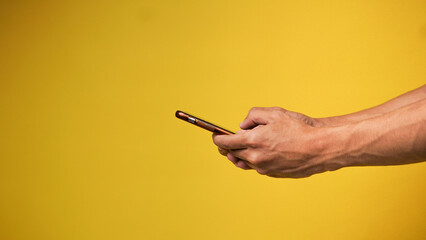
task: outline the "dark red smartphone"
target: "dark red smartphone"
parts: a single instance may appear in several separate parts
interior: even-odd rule
[[[234,132],[227,130],[211,123],[201,119],[189,114],[178,110],[175,114],[176,117],[190,123],[214,133],[230,135],[234,134]]]

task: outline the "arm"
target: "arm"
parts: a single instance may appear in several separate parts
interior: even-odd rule
[[[418,101],[426,98],[426,84],[420,87],[397,97],[377,106],[357,112],[345,115],[325,118],[320,118],[314,119],[318,126],[337,126],[347,124],[347,123],[360,121],[378,116],[395,110]]]
[[[253,108],[240,126],[245,130],[234,135],[213,135],[213,141],[221,148],[229,150],[228,158],[241,168],[252,168],[263,174],[274,177],[286,177],[299,178],[326,171],[330,171],[349,166],[390,165],[420,162],[426,160],[426,98],[389,112],[363,121],[353,122],[342,126],[330,127],[315,127],[302,120],[289,116],[286,110],[278,108]]]
[[[326,129],[323,137],[328,139],[325,150],[333,161],[343,161],[345,166],[384,165],[392,165],[405,164],[426,161],[426,99],[423,99],[382,115],[363,121],[353,123],[343,126]]]
[[[397,97],[389,101],[375,107],[350,114],[339,116],[324,118],[312,118],[301,113],[281,109],[287,115],[295,120],[299,120],[313,127],[332,127],[343,126],[349,124],[380,116],[384,114],[398,109],[426,98],[426,84],[420,87]],[[222,155],[226,156],[238,167],[245,169],[251,169],[250,165],[247,161],[242,161],[229,153],[226,149],[223,149],[219,147],[219,151]],[[252,128],[256,126],[256,124],[252,125],[242,126],[242,129],[248,129]]]

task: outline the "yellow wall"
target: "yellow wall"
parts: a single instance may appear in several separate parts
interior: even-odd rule
[[[426,1],[330,1],[173,1],[0,1],[0,239],[80,239],[390,239],[420,239],[426,236],[426,163],[393,167],[348,168],[303,179],[274,179],[238,169],[218,154],[209,133],[176,119],[173,113],[179,108],[233,130],[238,130],[238,126],[251,106],[279,106],[317,117],[348,113],[375,105],[425,83],[426,69]]]

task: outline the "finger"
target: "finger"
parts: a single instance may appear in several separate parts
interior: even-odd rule
[[[232,153],[229,153],[226,155],[229,160],[234,164],[235,164],[239,161],[241,160],[239,159],[231,154]]]
[[[229,152],[227,156],[227,157],[230,161],[234,163],[234,165],[245,170],[251,169],[253,168],[248,165],[250,164],[245,161],[240,159],[239,159],[231,154]]]
[[[248,161],[248,160],[250,153],[249,149],[236,149],[234,150],[229,150],[229,153],[238,158],[243,160]]]
[[[239,161],[234,165],[242,169],[246,170],[253,169],[246,163],[248,162],[245,162],[241,160]]]
[[[227,156],[228,152],[228,151],[219,147],[218,146],[218,150],[221,155],[226,156]]]
[[[252,108],[249,112],[246,118],[240,124],[240,128],[243,129],[250,129],[258,125],[265,125],[269,123],[269,119],[268,117],[270,113],[270,111],[265,108]]]
[[[228,153],[227,157],[236,165],[239,163],[237,162],[243,162],[238,164],[242,166],[247,166],[243,168],[246,169],[256,169],[256,167],[248,161],[244,159],[239,158],[234,155],[232,154],[234,153]]]
[[[244,160],[239,159],[231,154],[229,153],[228,152],[227,158],[236,166],[245,170],[252,169]]]
[[[213,134],[213,140],[215,144],[219,147],[223,149],[239,149],[246,148],[247,146],[246,141],[247,143],[247,138],[246,134],[243,133],[241,134],[225,135]]]

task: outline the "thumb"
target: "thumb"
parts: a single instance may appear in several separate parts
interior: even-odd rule
[[[243,129],[251,129],[259,125],[265,125],[271,122],[269,116],[271,112],[266,109],[268,108],[264,108],[254,107],[249,112],[246,118],[240,124],[240,128]]]

